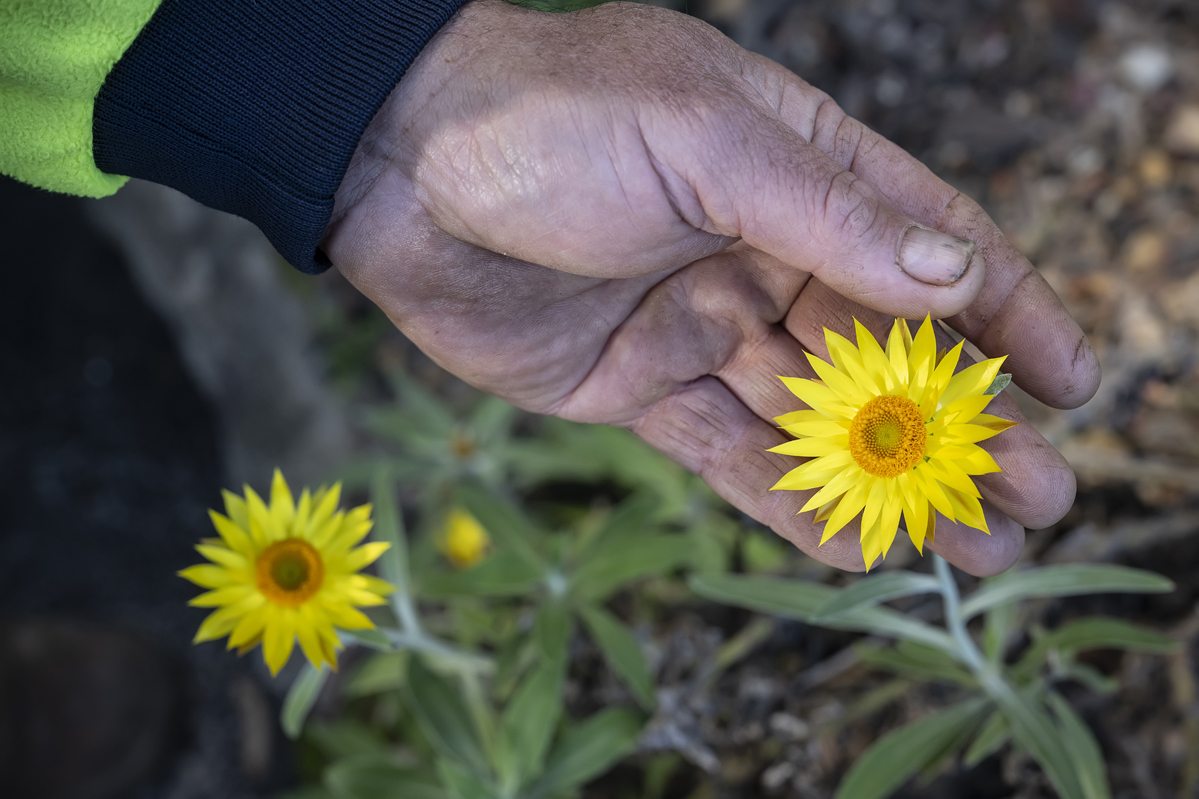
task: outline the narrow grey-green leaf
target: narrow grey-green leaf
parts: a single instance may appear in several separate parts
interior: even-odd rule
[[[459,762],[479,775],[486,775],[490,770],[478,730],[469,710],[463,701],[461,691],[426,666],[421,657],[412,657],[409,662],[406,700],[426,736],[442,757]]]
[[[1003,662],[1008,646],[1008,641],[1016,621],[1018,606],[1011,604],[1004,604],[993,607],[986,613],[982,638],[983,644],[983,651],[988,661],[997,665]]]
[[[548,600],[540,606],[534,626],[534,638],[543,657],[554,662],[562,662],[566,661],[572,626],[572,621],[569,610],[563,602]]]
[[[871,607],[893,599],[925,593],[935,593],[940,591],[940,582],[934,576],[905,571],[890,571],[860,578],[846,587],[841,589],[815,609],[811,623],[824,624],[831,616],[865,607]]]
[[[444,759],[439,759],[436,766],[442,782],[452,799],[498,799],[498,794],[493,785],[481,779],[475,774],[464,768],[456,762]]]
[[[882,799],[889,796],[940,754],[949,743],[977,723],[986,704],[984,700],[975,698],[942,710],[906,725],[885,735],[860,756],[837,788],[834,799]]]
[[[657,497],[647,492],[633,494],[613,509],[594,538],[578,552],[577,557],[581,563],[616,552],[630,541],[638,539],[650,532],[654,521],[654,517],[661,503]]]
[[[1001,711],[995,710],[987,719],[963,757],[963,762],[967,767],[972,768],[999,750],[1011,737],[1010,726],[1006,717]]]
[[[524,799],[540,799],[557,796],[583,784],[609,769],[618,760],[633,749],[643,724],[639,715],[625,708],[610,708],[596,713],[565,734],[549,755],[543,776],[525,793]]]
[[[1091,730],[1072,708],[1067,701],[1054,691],[1049,691],[1046,698],[1048,705],[1056,717],[1067,749],[1070,755],[1085,795],[1087,799],[1110,799],[1111,793],[1107,777],[1102,751]]]
[[[1166,654],[1177,650],[1179,643],[1166,635],[1151,629],[1114,618],[1100,616],[1082,619],[1068,623],[1046,634],[1043,642],[1052,648],[1073,652],[1102,648],[1113,648]]]
[[[899,674],[931,681],[951,682],[969,687],[976,687],[977,683],[973,675],[942,650],[901,640],[895,647],[860,644],[855,647],[859,660],[868,665],[889,670]]]
[[[757,576],[726,575],[694,575],[689,581],[692,590],[702,596],[719,602],[812,623],[815,610],[835,593],[835,589],[813,582]],[[885,607],[865,607],[837,615],[821,625],[831,628],[873,633],[929,645],[955,656],[958,649],[948,633]]]
[[[1123,566],[1104,564],[1069,564],[1056,566],[1036,567],[1017,572],[1009,572],[985,582],[981,588],[963,600],[961,611],[964,618],[968,619],[995,606],[1027,599],[1080,595],[1096,593],[1164,593],[1174,589],[1174,583],[1163,576],[1147,571]]]
[[[473,567],[459,571],[439,571],[425,575],[420,582],[420,592],[422,597],[434,599],[462,596],[521,596],[535,590],[544,578],[543,571],[517,552],[502,550],[491,555]]]
[[[690,554],[689,537],[676,534],[662,534],[627,540],[622,547],[609,548],[583,562],[576,572],[572,581],[572,589],[576,596],[589,601],[601,601],[625,585],[642,578],[667,572],[686,561]]]
[[[369,628],[360,630],[348,631],[342,630],[337,633],[344,643],[361,645],[379,651],[386,652],[393,651],[395,647],[385,633],[377,628]]]
[[[284,701],[281,712],[281,726],[287,737],[293,740],[297,739],[309,714],[327,679],[329,670],[313,667],[311,663],[305,662],[300,673],[290,687]]]
[[[355,698],[373,695],[401,688],[405,681],[407,652],[396,651],[374,653],[355,668],[347,681],[343,690],[346,697]]]
[[[339,761],[326,768],[323,774],[323,783],[337,799],[451,799],[435,777],[424,771],[398,765],[383,757],[369,756],[352,758]]]
[[[614,616],[605,609],[596,605],[585,604],[578,610],[592,637],[599,647],[609,665],[625,683],[640,705],[647,710],[652,710],[655,702],[653,681],[643,654],[634,634]]]
[[[562,711],[562,687],[567,663],[564,658],[557,661],[545,659],[534,669],[518,687],[506,710],[503,721],[504,736],[513,764],[513,785],[523,786],[541,773],[545,757]]]
[[[1003,391],[1011,382],[1013,375],[1006,373],[997,374],[992,383],[984,392],[985,395],[996,395]]]
[[[1009,684],[999,678],[987,681],[985,688],[989,696],[994,700],[1009,722],[1014,740],[1034,758],[1043,769],[1062,799],[1087,799],[1074,767],[1073,761],[1059,731],[1046,711],[1030,697],[1013,689]]]

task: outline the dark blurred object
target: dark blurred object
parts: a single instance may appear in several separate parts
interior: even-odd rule
[[[218,644],[193,646],[190,640],[205,613],[186,604],[197,591],[175,573],[198,560],[194,543],[213,534],[206,510],[219,504],[222,472],[215,416],[190,377],[169,330],[139,294],[119,253],[84,220],[84,200],[43,192],[0,177],[0,228],[6,256],[0,287],[0,519],[0,619],[48,619],[83,632],[68,641],[47,632],[36,661],[37,690],[19,673],[0,674],[0,690],[28,702],[26,714],[59,735],[35,743],[42,764],[27,763],[30,741],[0,752],[0,761],[15,762],[28,775],[66,779],[70,769],[82,780],[121,780],[120,799],[252,799],[274,793],[295,779],[277,727],[278,692],[287,686],[286,677],[273,684],[256,658],[235,659]],[[109,677],[113,662],[129,660],[128,670],[156,669],[161,655],[179,665],[178,686],[165,692],[148,683],[140,706],[123,694],[125,682]],[[107,776],[84,767],[104,751],[112,761]],[[67,719],[88,719],[91,713],[98,727],[66,732]],[[160,754],[136,753],[154,735],[162,735]],[[166,717],[184,725],[182,739],[163,733]],[[13,797],[7,775],[0,775],[0,798]],[[183,715],[174,692],[180,687],[189,700]],[[132,634],[146,646],[123,643]],[[107,740],[93,737],[105,725]]]
[[[126,795],[140,783],[160,775],[176,753],[183,738],[184,704],[182,685],[169,660],[139,636],[117,628],[50,621],[27,621],[0,625],[0,782],[8,799],[115,799]]]

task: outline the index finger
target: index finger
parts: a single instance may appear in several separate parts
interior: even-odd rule
[[[965,311],[944,321],[990,356],[1009,355],[1007,365],[1020,387],[1046,404],[1064,408],[1077,407],[1091,398],[1099,386],[1099,362],[1085,335],[1045,280],[1010,242],[978,204],[941,180],[910,154],[850,117],[826,96],[790,73],[768,61],[787,88],[778,107],[783,120],[845,168],[877,189],[895,208],[921,224],[974,241],[987,262],[986,282],[977,298]]]

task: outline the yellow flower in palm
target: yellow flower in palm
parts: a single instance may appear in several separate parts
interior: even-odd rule
[[[963,345],[959,344],[939,359],[932,322],[927,317],[914,338],[904,320],[895,320],[885,348],[855,319],[858,346],[826,328],[825,336],[832,363],[807,355],[820,380],[780,377],[791,391],[810,408],[778,416],[776,421],[796,438],[769,451],[812,459],[787,473],[772,489],[818,490],[799,512],[817,510],[816,522],[825,522],[821,545],[861,513],[861,544],[867,569],[891,547],[902,515],[911,540],[922,553],[924,540],[934,541],[936,513],[989,533],[972,476],[1002,471],[990,455],[976,444],[1017,424],[982,412],[993,398],[988,393],[1004,358],[989,359],[954,374]]]
[[[194,606],[218,608],[204,620],[194,639],[195,644],[229,635],[228,647],[245,652],[262,642],[264,658],[273,675],[287,663],[297,638],[306,657],[315,667],[325,663],[336,669],[336,652],[342,647],[334,627],[350,630],[371,628],[375,625],[354,606],[379,606],[394,587],[381,579],[357,573],[387,550],[389,543],[375,542],[357,546],[372,528],[369,504],[345,512],[337,510],[341,484],[310,494],[306,488],[297,503],[279,470],[275,470],[269,506],[247,485],[244,498],[224,491],[226,515],[209,511],[220,539],[207,539],[196,549],[211,562],[182,570],[179,575],[208,590],[188,603]]]
[[[469,568],[477,564],[483,559],[490,544],[490,539],[486,530],[472,514],[460,508],[454,508],[450,512],[438,541],[438,547],[454,567],[462,569]]]

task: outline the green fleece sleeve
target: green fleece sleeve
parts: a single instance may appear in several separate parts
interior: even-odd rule
[[[161,0],[0,0],[0,119],[0,173],[49,190],[93,197],[112,195],[127,179],[101,172],[94,163],[92,141],[93,103],[110,70],[154,14]]]

